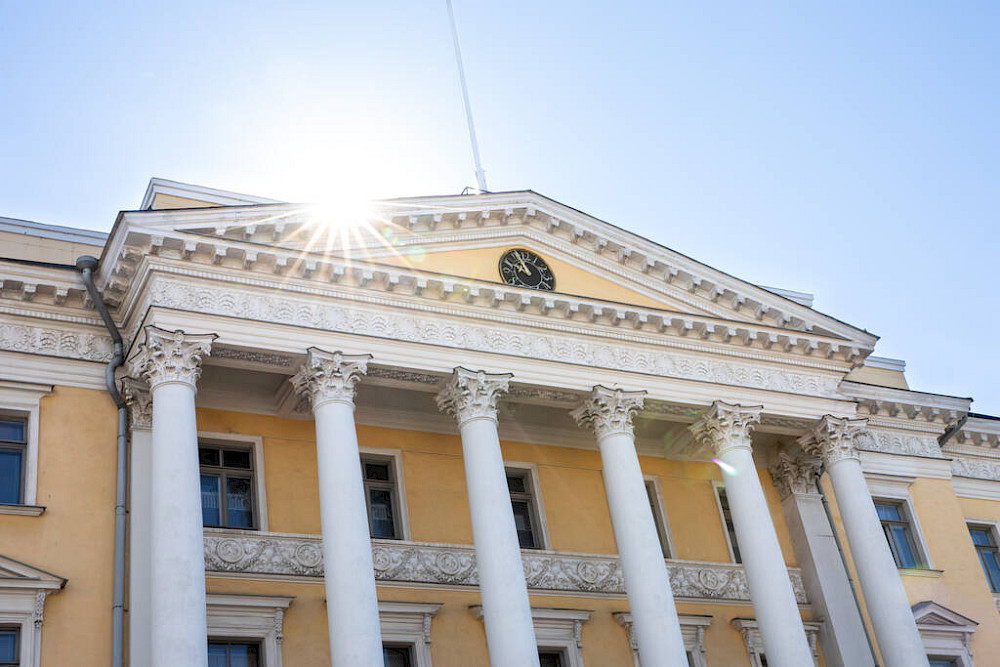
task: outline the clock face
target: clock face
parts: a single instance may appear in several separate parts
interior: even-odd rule
[[[551,270],[542,258],[527,249],[516,248],[507,251],[502,256],[499,263],[500,274],[505,283],[516,286],[550,291],[554,289],[555,279]]]

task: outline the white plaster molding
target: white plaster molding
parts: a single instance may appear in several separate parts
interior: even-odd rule
[[[278,596],[210,593],[207,596],[207,627],[209,637],[217,637],[229,639],[243,639],[261,641],[263,656],[263,663],[269,667],[282,667],[282,655],[283,625],[285,612],[294,600],[294,596]]]
[[[508,391],[509,382],[513,375],[509,373],[487,373],[483,371],[472,371],[460,366],[455,368],[452,376],[436,398],[437,405],[441,411],[454,416],[460,426],[471,419],[487,419],[497,423],[497,411],[500,397]]]
[[[803,450],[809,454],[821,457],[826,468],[830,468],[835,464],[846,459],[855,459],[860,461],[860,455],[855,442],[858,437],[865,433],[867,421],[863,419],[848,419],[825,415],[814,428],[812,432],[805,435],[798,441]]]
[[[0,368],[4,369],[5,378],[12,381],[76,387],[102,390],[106,388],[105,381],[106,364],[104,363],[16,352],[0,351]]]
[[[861,450],[860,454],[862,471],[867,475],[876,474],[888,477],[949,479],[953,478],[950,460],[942,458],[933,458],[868,451]]]
[[[793,457],[785,452],[780,452],[769,470],[782,499],[786,498],[791,495],[818,494],[816,483],[820,476],[822,466],[819,459],[810,457]]]
[[[941,459],[942,455],[937,439],[934,435],[915,435],[911,433],[896,431],[888,431],[874,426],[870,422],[866,431],[858,434],[854,441],[855,446],[860,450],[919,457],[936,458]]]
[[[587,610],[545,607],[531,607],[531,613],[536,641],[540,651],[558,651],[568,667],[583,667],[582,646],[582,625],[588,622],[593,611]],[[470,609],[477,620],[483,620],[482,605],[471,605]]]
[[[378,600],[378,608],[382,640],[384,644],[400,644],[412,646],[415,667],[432,667],[430,646],[432,641],[431,628],[433,618],[444,603],[436,603]]]
[[[195,391],[201,372],[202,357],[209,355],[212,342],[217,338],[216,334],[188,334],[180,330],[170,332],[151,325],[144,328],[145,339],[129,363],[133,373],[148,382],[152,393],[161,384],[174,383],[187,384]]]
[[[204,538],[206,568],[210,573],[268,576],[322,577],[323,571],[320,537],[316,536],[206,529]],[[409,542],[372,539],[376,581],[438,585],[476,586],[479,582],[473,546]],[[528,587],[535,591],[625,596],[624,580],[617,556],[610,556],[533,550],[522,550],[522,559]],[[667,560],[671,586],[676,598],[703,600],[750,601],[749,590],[743,568],[739,565],[694,561]],[[808,604],[798,569],[790,568],[789,573],[798,604]]]
[[[964,616],[933,601],[925,601],[913,605],[912,610],[927,655],[936,657],[952,659],[957,667],[974,667],[971,640],[979,624],[975,621]]]
[[[762,659],[764,652],[763,640],[756,619],[746,618],[733,618],[730,623],[742,634],[752,667],[762,667],[764,663]],[[802,621],[815,664],[818,664],[819,653],[818,646],[818,638],[823,624],[816,621]]]
[[[642,408],[646,391],[627,391],[596,385],[582,406],[572,411],[571,415],[580,427],[592,429],[600,440],[619,433],[634,438],[633,417]]]
[[[368,362],[373,356],[369,354],[345,355],[341,351],[327,352],[314,347],[307,351],[306,360],[301,368],[290,380],[297,394],[310,400],[314,409],[328,402],[340,402],[350,404],[353,408],[357,384],[366,371]]]
[[[691,654],[693,667],[707,667],[706,652],[704,641],[705,630],[710,626],[713,620],[712,616],[694,615],[678,615],[685,651]],[[618,624],[625,628],[631,650],[632,650],[634,666],[640,667],[637,639],[634,634],[633,618],[631,612],[613,612],[612,614]]]
[[[67,580],[51,573],[5,556],[0,555],[0,625],[10,625],[18,628],[20,636],[20,648],[18,664],[28,667],[39,667],[41,663],[41,638],[44,619],[44,605],[48,595],[58,593],[66,584]]]
[[[130,376],[126,376],[120,380],[121,388],[121,393],[129,409],[129,424],[131,429],[152,430],[152,398],[148,384]]]
[[[739,448],[751,449],[751,430],[760,420],[761,406],[744,406],[715,401],[690,428],[696,439],[704,445],[710,447],[720,458],[727,450]]]
[[[966,456],[959,456],[952,459],[951,466],[953,475],[957,477],[968,478],[1000,482],[1000,462],[975,458]]]
[[[1000,501],[1000,480],[995,480],[973,479],[961,477],[952,477],[952,483],[956,496],[967,498],[995,501]]]
[[[63,326],[58,326],[53,323],[27,323],[9,320],[0,323],[0,350],[100,362],[106,363],[112,358],[113,344],[108,336]]]

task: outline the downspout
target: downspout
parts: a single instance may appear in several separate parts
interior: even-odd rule
[[[817,476],[815,484],[820,497],[843,568],[858,612],[873,661],[878,665],[878,658],[868,626],[864,621],[864,616],[860,600],[849,569],[843,547],[837,531],[825,492],[822,486],[820,476]],[[822,476],[823,469],[820,473]]]
[[[113,356],[105,370],[106,388],[117,406],[118,416],[117,445],[117,467],[114,542],[113,592],[113,667],[124,667],[124,613],[127,469],[127,406],[115,382],[116,370],[123,364],[124,358],[123,340],[94,282],[93,273],[99,263],[96,258],[84,255],[76,259],[76,268],[80,271],[88,293],[100,315],[113,341]]]
[[[938,439],[939,448],[943,449],[947,442],[962,429],[970,417],[970,413],[966,412],[955,425],[944,432]]]

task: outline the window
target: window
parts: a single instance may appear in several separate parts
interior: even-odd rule
[[[958,662],[957,664],[956,660],[949,658],[941,658],[932,656],[928,656],[929,660],[929,667],[957,667]]]
[[[734,524],[725,488],[721,485],[717,485],[715,488],[718,504],[726,532],[727,541],[733,562],[738,563],[742,562]]]
[[[209,667],[282,667],[281,646],[285,611],[295,598],[285,596],[271,596],[239,594],[217,594],[209,593],[206,600],[207,626],[209,637]]]
[[[260,657],[261,653],[259,644],[255,643],[215,640],[210,639],[208,645],[208,667],[260,667],[261,663]]]
[[[688,667],[707,667],[706,652],[704,642],[705,630],[712,624],[712,616],[686,615],[679,615],[678,619],[681,627],[681,631]],[[618,623],[625,628],[630,647],[633,654],[633,662],[635,667],[640,667],[637,639],[634,634],[633,629],[632,616],[630,612],[613,612],[613,616]]]
[[[903,503],[884,500],[875,500],[874,504],[890,547],[894,560],[899,568],[907,569],[922,568],[923,564],[919,562],[908,515]]]
[[[412,663],[411,647],[403,647],[383,646],[383,651],[384,667],[411,667]]]
[[[379,600],[378,605],[381,635],[383,642],[383,655],[385,667],[431,667],[431,654],[430,649],[432,620],[442,605],[441,603],[432,603],[389,601]]]
[[[0,627],[0,667],[14,667],[20,665],[19,654],[19,629],[16,627]]]
[[[742,634],[752,667],[768,667],[768,661],[764,653],[763,641],[759,631],[759,627],[755,619],[743,618],[737,618],[731,619],[731,624]],[[814,659],[814,664],[818,664],[818,637],[822,623],[812,621],[804,621],[803,624],[807,640]]]
[[[645,481],[645,486],[658,537],[660,542],[664,557],[671,558],[671,548],[669,530],[658,484],[655,478],[647,478]]]
[[[533,467],[516,467],[508,466],[506,470],[507,481],[519,544],[521,548],[532,549],[546,549],[545,531],[543,524],[543,516],[540,505],[540,495],[535,483],[536,480]]]
[[[970,534],[991,590],[995,593],[1000,593],[1000,552],[998,548],[995,531],[991,526],[975,525],[969,525]]]
[[[8,417],[1,417],[0,422],[0,503],[9,504],[23,504],[23,485],[25,456],[27,448],[27,429],[25,420]]]
[[[971,652],[972,640],[979,623],[933,601],[924,601],[912,606],[912,612],[929,662],[932,667],[973,667],[974,663]]]
[[[201,487],[203,522],[204,526],[250,529],[257,528],[255,513],[253,455],[250,449],[202,444],[199,448],[199,457],[201,468]]]
[[[391,458],[363,455],[361,459],[370,532],[371,538],[402,539],[397,496],[395,467]]]
[[[563,656],[562,652],[544,651],[539,651],[539,659],[540,667],[564,667]]]
[[[542,607],[531,607],[532,619],[541,667],[583,667],[582,645],[583,641],[583,624],[587,622],[593,612],[589,610]],[[469,608],[477,619],[483,620],[482,606],[474,605]]]

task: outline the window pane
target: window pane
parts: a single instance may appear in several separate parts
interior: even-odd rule
[[[26,442],[25,437],[25,422],[18,420],[6,420],[0,420],[0,440],[21,443]]]
[[[410,648],[400,647],[383,647],[384,667],[410,667],[411,663],[410,652]]]
[[[228,667],[228,648],[226,644],[222,643],[209,643],[208,648],[208,667]]]
[[[0,661],[5,662],[17,662],[19,658],[18,654],[18,630],[10,628],[0,629]]]
[[[388,464],[364,463],[365,474],[365,478],[369,480],[384,481],[390,481],[389,468]]]
[[[929,663],[930,667],[953,667],[957,664],[954,660],[950,659],[930,658]]]
[[[211,475],[201,475],[201,490],[203,521],[203,525],[208,526],[221,526],[220,490],[219,477]]]
[[[562,667],[563,662],[561,653],[547,652],[539,652],[539,659],[540,667]]]
[[[531,509],[528,501],[512,501],[512,506],[519,543],[522,548],[534,548],[536,547],[531,518]]]
[[[989,529],[970,528],[970,534],[975,545],[984,546],[992,546],[992,541]]]
[[[21,503],[21,488],[23,453],[23,448],[10,449],[0,449],[0,503],[16,504]]]
[[[878,515],[881,520],[898,521],[902,521],[902,518],[899,512],[898,506],[881,504],[876,503],[875,505]]]
[[[251,528],[253,524],[252,503],[252,486],[250,478],[234,477],[228,477],[226,483],[227,519],[226,523],[228,527],[241,528]]]
[[[998,550],[981,550],[980,555],[981,561],[992,591],[996,592],[1000,592],[1000,562],[998,562]]]
[[[525,477],[516,476],[508,476],[507,479],[508,486],[511,493],[526,493]]]
[[[890,527],[898,553],[901,568],[913,568],[917,567],[917,562],[911,547],[907,527],[899,525],[892,525]]]
[[[230,650],[229,667],[258,667],[259,663],[258,648],[255,644],[235,644],[230,644]]]
[[[199,448],[199,465],[218,466],[220,462],[219,457],[220,453],[218,449],[206,448]]]
[[[371,489],[369,493],[372,525],[372,537],[395,538],[396,536],[394,525],[392,499],[391,491],[380,489]]]
[[[246,469],[251,469],[251,456],[249,450],[225,450],[222,452],[223,458],[223,465],[226,467]]]

